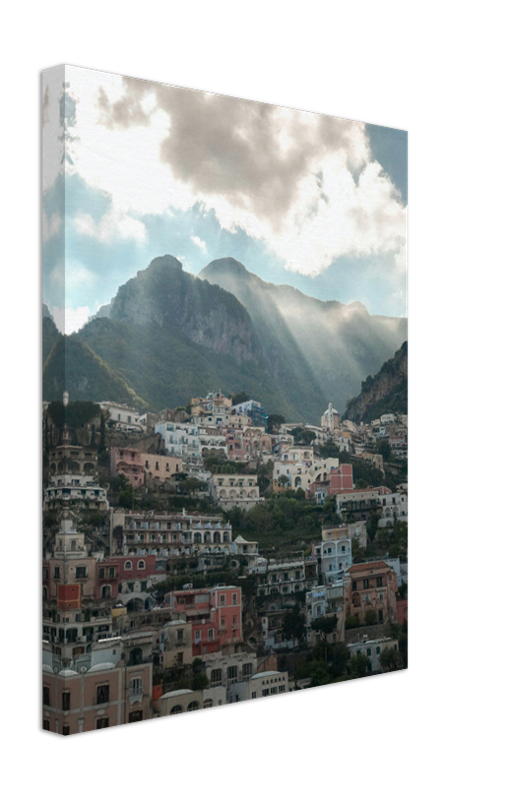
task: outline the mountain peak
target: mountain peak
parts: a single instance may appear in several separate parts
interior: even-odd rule
[[[225,257],[211,261],[202,271],[203,273],[207,274],[219,272],[227,272],[233,275],[246,277],[251,275],[244,265],[231,257]]]
[[[181,262],[172,255],[166,254],[166,255],[157,257],[152,260],[148,266],[148,267],[143,270],[138,271],[137,275],[159,273],[167,272],[169,270],[175,270],[182,271],[183,269]]]

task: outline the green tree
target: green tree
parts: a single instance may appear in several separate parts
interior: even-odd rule
[[[99,448],[99,452],[103,452],[106,447],[106,429],[105,418],[104,413],[101,413],[100,420],[100,431]]]
[[[305,616],[300,610],[299,604],[295,604],[292,608],[286,612],[283,618],[281,628],[281,634],[284,640],[288,641],[289,640],[296,639],[300,641],[305,636],[306,628]]]
[[[315,687],[330,684],[332,676],[324,662],[311,662],[308,677],[311,677],[310,687]]]
[[[248,401],[250,400],[250,396],[244,391],[242,391],[235,394],[231,397],[233,407],[234,406],[235,406]]]
[[[359,622],[359,618],[356,616],[350,616],[346,618],[345,623],[345,628],[347,629],[351,629],[358,628],[360,623]]]
[[[371,511],[367,525],[367,531],[369,539],[372,541],[374,540],[377,533],[378,528],[378,524],[380,517],[380,513],[375,511]]]
[[[375,611],[371,609],[369,609],[365,614],[364,620],[366,625],[372,625],[376,624],[377,620],[377,616]]]
[[[392,455],[391,447],[387,439],[381,438],[383,439],[378,440],[377,447],[377,451],[383,456],[384,462],[390,462]]]
[[[267,421],[268,433],[276,433],[281,425],[285,424],[285,417],[279,414],[269,414]]]
[[[350,652],[344,641],[333,646],[331,650],[331,669],[334,677],[340,677],[346,672],[350,657]]]
[[[311,626],[313,630],[319,633],[324,635],[325,637],[329,635],[334,632],[337,628],[337,618],[336,614],[331,616],[324,616],[317,619],[312,622]]]
[[[403,668],[403,660],[398,650],[391,647],[387,647],[380,653],[380,664],[384,672],[395,671]]]
[[[353,678],[358,678],[363,677],[367,674],[369,661],[367,657],[362,653],[358,653],[350,659],[348,668],[350,673]]]

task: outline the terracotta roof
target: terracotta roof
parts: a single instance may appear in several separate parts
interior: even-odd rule
[[[351,572],[358,572],[365,571],[371,569],[390,568],[386,563],[382,561],[376,562],[369,562],[362,564],[358,564],[351,567],[346,571]]]

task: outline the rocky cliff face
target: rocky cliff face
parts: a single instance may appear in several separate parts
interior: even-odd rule
[[[347,403],[345,414],[346,418],[355,422],[368,422],[384,413],[407,413],[408,348],[406,340],[393,358],[384,363],[381,369],[374,377],[369,376],[362,383],[361,392],[358,396]]]
[[[108,315],[110,319],[144,326],[156,324],[169,330],[178,331],[196,344],[203,346],[217,354],[230,356],[238,362],[261,359],[262,349],[248,312],[235,297],[218,287],[202,281],[183,271],[181,263],[172,256],[167,255],[153,260],[146,270],[138,272],[137,276],[121,287],[111,303]]]
[[[313,386],[317,391],[306,399],[309,421],[318,421],[330,400],[338,408],[344,407],[348,398],[358,393],[362,381],[368,373],[374,374],[407,338],[407,320],[373,315],[360,303],[356,302],[346,305],[336,301],[324,301],[308,296],[291,286],[269,284],[248,271],[243,265],[231,258],[214,260],[201,271],[199,277],[219,286],[233,294],[248,311],[271,365],[272,374],[279,378],[288,392],[302,392]]]

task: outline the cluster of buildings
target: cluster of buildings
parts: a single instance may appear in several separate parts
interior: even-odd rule
[[[43,600],[43,728],[66,735],[293,691],[297,686],[285,658],[294,648],[313,647],[321,638],[333,643],[344,642],[352,654],[365,654],[371,672],[380,671],[383,650],[399,646],[391,634],[391,624],[408,618],[406,603],[398,598],[398,590],[407,576],[398,558],[353,563],[354,544],[366,548],[368,516],[376,509],[380,528],[408,518],[405,486],[394,492],[383,486],[355,489],[354,466],[316,455],[316,445],[330,440],[360,457],[382,457],[367,449],[382,430],[397,438],[407,422],[382,416],[377,425],[357,426],[342,420],[330,404],[318,426],[304,426],[316,433],[308,445],[296,442],[295,426],[284,425],[269,434],[263,406],[250,399],[236,405],[219,391],[191,401],[189,409],[142,415],[132,409],[112,403],[100,404],[111,425],[123,438],[110,445],[100,473],[97,446],[77,442],[64,425],[58,445],[49,447],[47,455],[47,480],[43,495],[45,517],[42,572]],[[298,551],[275,558],[234,532],[227,513],[234,507],[248,510],[262,501],[256,468],[271,462],[273,492],[302,489],[308,502],[320,504],[334,496],[338,518],[305,553]],[[213,513],[182,510],[138,510],[113,507],[103,470],[113,477],[123,475],[134,489],[162,484],[180,488],[190,476],[201,482],[197,492],[218,507]],[[305,636],[293,639],[283,635],[284,616],[299,605],[305,616]],[[225,568],[236,578],[228,585],[211,581],[208,576]],[[322,618],[334,621],[325,635],[316,622]],[[103,515],[106,525],[94,527],[89,514]]]

